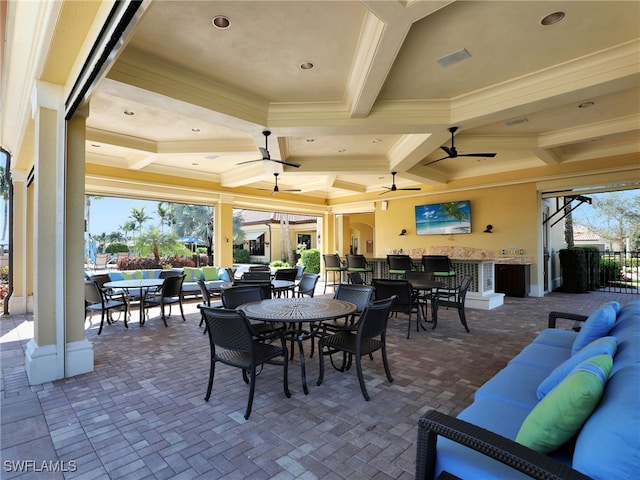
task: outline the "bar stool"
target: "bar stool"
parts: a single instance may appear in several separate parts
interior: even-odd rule
[[[369,283],[367,280],[367,274],[369,273],[373,274],[373,266],[368,263],[364,255],[360,254],[346,254],[347,266],[347,272],[352,273],[357,272],[364,275],[364,279],[365,283]]]
[[[451,279],[456,277],[456,273],[448,256],[444,255],[422,255],[422,265],[424,271],[431,274],[434,280],[442,280],[449,286]]]
[[[399,276],[400,278],[404,277],[406,271],[414,271],[414,266],[412,261],[409,255],[397,254],[391,254],[387,256],[387,262],[390,276]]]
[[[346,271],[346,268],[343,264],[338,254],[323,254],[323,259],[325,267],[324,276],[324,293],[326,293],[326,289],[328,284],[334,287],[342,283],[342,272]],[[332,283],[328,283],[328,272],[332,272]],[[336,273],[338,273],[338,280],[336,283]]]

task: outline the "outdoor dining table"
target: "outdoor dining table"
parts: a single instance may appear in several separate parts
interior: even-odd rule
[[[133,290],[138,290],[140,294],[140,325],[144,325],[144,300],[150,289],[160,287],[164,284],[164,279],[130,279],[126,280],[117,280],[104,283],[103,288],[120,289],[125,290],[127,299],[131,298],[130,292]]]
[[[288,328],[288,333],[294,335],[298,344],[301,368],[301,377],[304,393],[308,394],[303,344],[303,340],[309,338],[310,333],[302,330],[302,324],[307,322],[312,323],[333,320],[349,315],[357,310],[356,305],[350,302],[322,297],[296,297],[292,298],[273,298],[241,305],[238,309],[243,311],[249,320],[286,324]]]
[[[441,288],[446,285],[442,282],[431,280],[426,274],[415,277],[408,278],[412,290],[415,291],[418,302],[418,312],[423,318],[423,322],[429,322],[426,308],[427,304],[427,299],[432,290],[437,288]],[[419,325],[425,330],[424,325]]]

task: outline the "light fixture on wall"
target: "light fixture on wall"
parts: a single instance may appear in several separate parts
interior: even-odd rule
[[[399,235],[400,236],[405,236],[407,235],[407,231],[406,229],[402,229]]]
[[[483,233],[494,233],[492,232],[493,226],[494,225],[489,224],[486,227],[486,228]]]

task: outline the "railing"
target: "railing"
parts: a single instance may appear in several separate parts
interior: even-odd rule
[[[591,278],[589,283],[595,285],[598,291],[621,293],[627,293],[640,295],[640,252],[635,251],[631,252],[625,251],[614,252],[608,251],[603,252],[599,252],[599,268],[589,268],[588,271],[592,272],[591,277],[597,275],[597,278]]]

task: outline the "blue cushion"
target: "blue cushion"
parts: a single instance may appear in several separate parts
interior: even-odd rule
[[[124,280],[124,276],[122,272],[118,271],[113,271],[108,273],[111,282],[112,281],[117,281]]]
[[[576,337],[572,347],[572,355],[579,351],[594,340],[609,334],[615,323],[617,314],[620,310],[620,306],[618,302],[608,302],[599,308],[591,314],[581,327],[580,331]]]
[[[640,407],[640,395],[637,387],[640,383],[640,364],[636,364],[628,366],[611,375],[604,394],[598,407],[583,426],[576,440],[572,467],[592,478],[602,479],[633,480],[640,478]]]
[[[227,270],[223,268],[220,268],[218,272],[218,275],[219,279],[225,282],[231,282],[231,280],[229,277]]]
[[[537,391],[537,397],[539,401],[552,390],[556,386],[580,363],[594,356],[602,354],[607,354],[613,357],[616,351],[618,342],[616,337],[610,336],[606,336],[595,340],[583,348],[553,370],[539,385]]]

